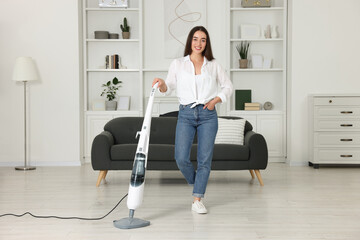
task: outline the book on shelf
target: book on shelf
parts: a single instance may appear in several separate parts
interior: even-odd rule
[[[244,106],[247,107],[261,107],[261,104],[257,102],[252,102],[250,103],[244,103]]]
[[[236,89],[235,92],[235,110],[244,110],[245,104],[246,103],[251,102],[251,89]]]
[[[258,107],[254,106],[255,107],[251,106],[245,106],[244,110],[247,111],[257,111],[261,110],[259,106]]]

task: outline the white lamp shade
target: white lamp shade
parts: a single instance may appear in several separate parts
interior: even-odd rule
[[[16,60],[13,73],[13,80],[16,81],[31,81],[36,80],[38,79],[38,75],[35,63],[31,57],[20,57],[16,59]]]

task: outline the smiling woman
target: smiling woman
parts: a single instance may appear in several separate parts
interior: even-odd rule
[[[176,59],[171,63],[166,80],[155,78],[153,82],[153,87],[157,82],[160,91],[164,94],[169,94],[175,89],[180,103],[175,140],[175,159],[178,167],[189,184],[193,186],[193,194],[194,200],[191,210],[202,215],[208,212],[201,199],[204,197],[211,169],[215,137],[218,130],[218,119],[215,105],[220,102],[225,102],[231,95],[233,87],[230,80],[221,67],[214,59],[212,52],[210,37],[207,30],[202,26],[196,26],[189,33],[187,39],[184,52],[184,57]],[[195,134],[197,134],[198,147],[197,152],[197,169],[196,172],[190,160],[190,153]],[[219,85],[221,89],[219,92],[218,87]]]

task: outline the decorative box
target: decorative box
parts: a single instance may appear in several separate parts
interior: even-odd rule
[[[242,0],[241,2],[241,6],[245,8],[249,8],[264,7],[271,7],[271,0]]]
[[[99,7],[122,7],[127,8],[128,6],[128,0],[99,0]]]

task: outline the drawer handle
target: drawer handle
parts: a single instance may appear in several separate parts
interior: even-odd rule
[[[354,112],[352,111],[341,111],[341,114],[352,114]]]
[[[329,100],[329,103],[332,103],[332,100]]]
[[[340,139],[340,141],[348,142],[353,141],[353,139]]]
[[[340,157],[347,158],[349,158],[353,156],[351,155],[340,155]]]
[[[352,127],[354,125],[352,124],[342,124],[339,126],[344,127]]]

